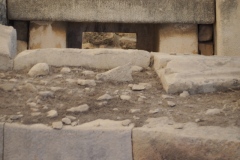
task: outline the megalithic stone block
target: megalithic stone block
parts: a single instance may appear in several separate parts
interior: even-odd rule
[[[168,53],[186,53],[197,54],[198,52],[198,29],[197,25],[193,24],[162,24],[164,25],[160,25],[159,32],[159,39],[158,50],[159,52]]]
[[[29,49],[52,48],[66,48],[66,23],[62,22],[39,22],[35,21],[30,23],[29,45]]]
[[[215,36],[215,54],[218,55],[222,55],[231,56],[235,55],[240,56],[240,41],[239,43],[240,37],[240,0],[233,0],[229,1],[225,0],[216,0],[216,15]]]

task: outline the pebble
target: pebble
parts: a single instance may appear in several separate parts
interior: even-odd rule
[[[139,72],[143,71],[143,67],[137,66],[132,66],[131,69],[132,72]]]
[[[140,118],[141,117],[133,116],[134,121],[135,120],[139,120]]]
[[[62,120],[63,124],[70,125],[71,123],[71,119],[67,118],[62,118]]]
[[[132,88],[134,84],[128,84],[128,87]]]
[[[114,108],[113,111],[119,111],[119,109],[118,108]]]
[[[165,99],[174,99],[175,97],[167,95],[162,95],[162,98]]]
[[[141,85],[145,87],[145,89],[149,89],[152,88],[152,84],[150,83],[139,83],[139,85]]]
[[[202,122],[205,120],[199,119],[195,119],[196,124],[197,123]]]
[[[62,78],[64,76],[61,74],[57,75],[56,74],[55,78]]]
[[[30,107],[37,107],[37,104],[33,102],[31,102],[26,104]]]
[[[70,119],[72,121],[78,119],[76,117],[72,116],[66,116],[66,118]]]
[[[95,72],[87,70],[86,70],[81,73],[85,76],[95,76]]]
[[[35,112],[30,114],[32,115],[30,116],[34,116],[33,117],[41,115],[41,112]]]
[[[95,80],[90,80],[78,79],[77,82],[79,85],[86,86],[96,86],[96,84]]]
[[[131,124],[131,120],[127,119],[127,120],[122,121],[122,126],[129,126]]]
[[[63,67],[60,72],[63,73],[70,73],[71,71],[72,70],[68,67]]]
[[[131,98],[131,96],[127,95],[121,95],[120,98],[122,100],[130,100]]]
[[[78,81],[74,79],[66,79],[66,82],[71,83],[76,83]]]
[[[51,91],[40,91],[39,94],[42,98],[54,98],[54,93]]]
[[[160,112],[160,109],[152,109],[154,110],[150,110],[149,113],[151,114],[155,114]]]
[[[184,98],[189,96],[189,92],[188,91],[184,91],[180,94],[181,95],[179,96]]]
[[[24,90],[32,92],[37,92],[37,88],[33,85],[30,83],[26,83],[23,87]]]
[[[108,94],[105,94],[101,96],[96,100],[109,100],[113,98],[112,96]]]
[[[36,112],[40,110],[36,108],[31,108],[31,111]]]
[[[130,111],[128,112],[133,113],[137,113],[141,111],[140,109],[130,109]]]
[[[103,106],[107,104],[109,102],[105,101],[101,101],[103,102],[98,102],[97,105],[99,106]]]
[[[208,115],[217,115],[223,112],[222,111],[221,109],[208,109],[205,114]]]
[[[49,73],[49,65],[45,63],[39,63],[35,65],[29,70],[28,75],[32,77],[38,76],[42,76],[50,74]]]
[[[71,126],[77,126],[79,124],[77,123],[79,122],[75,121],[71,123]]]
[[[184,124],[175,124],[174,127],[174,129],[183,129],[184,128]]]
[[[23,115],[11,115],[10,118],[12,120],[17,120],[23,117]]]
[[[140,91],[145,90],[145,86],[144,85],[140,85],[134,84],[132,88],[133,91]]]
[[[89,106],[86,104],[82,104],[84,105],[81,105],[77,107],[73,107],[69,109],[66,110],[69,112],[74,112],[72,113],[76,112],[74,113],[79,112],[85,112],[89,110]]]
[[[50,87],[50,90],[54,92],[56,92],[64,89],[61,87]]]
[[[8,81],[10,82],[17,82],[18,80],[14,78],[13,78]]]
[[[52,118],[54,118],[58,116],[58,112],[55,110],[51,110],[47,112],[47,117]]]
[[[15,84],[7,83],[5,84],[1,84],[0,86],[0,90],[2,90],[6,92],[9,92],[13,90],[15,86]]]
[[[52,128],[55,129],[61,130],[63,128],[63,124],[60,120],[59,122],[53,122],[52,124]]]
[[[167,105],[170,107],[175,107],[177,105],[175,103],[171,101],[167,101]]]

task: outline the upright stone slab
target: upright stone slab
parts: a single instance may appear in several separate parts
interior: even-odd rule
[[[230,56],[235,55],[239,56],[240,54],[240,46],[239,42],[240,36],[240,0],[233,0],[229,1],[225,0],[216,0],[216,14],[215,43],[215,51],[216,55],[223,55]]]
[[[4,160],[2,159],[3,155],[3,145],[4,141],[3,143],[3,138],[4,124],[2,123],[0,123],[0,160]]]
[[[154,56],[154,68],[161,80],[163,87],[167,93],[180,93],[184,91],[188,91],[192,94],[201,93],[210,93],[220,91],[225,91],[231,89],[240,89],[240,57],[213,56],[191,55],[183,55],[181,54],[173,55],[157,53]]]
[[[199,126],[194,123],[179,124],[172,121],[165,117],[155,118],[157,119],[152,118],[147,120],[148,124],[142,127],[133,129],[133,154],[134,160],[218,160],[233,160],[240,159],[240,128],[236,127],[232,127],[224,128],[213,126]],[[176,126],[182,126],[182,129],[176,129],[175,130]]]
[[[16,124],[6,124],[4,132],[4,160],[32,160],[36,159],[53,160],[79,160],[77,159],[86,160],[132,160],[132,152],[131,135],[132,125],[123,128],[121,121],[97,120],[92,122],[78,126],[74,127],[67,126],[67,127],[64,126],[62,130],[55,130],[49,127],[40,124],[28,126]]]
[[[97,0],[92,1],[86,0],[56,0],[52,1],[48,0],[35,1],[29,0],[8,0],[8,15],[9,19],[14,20],[30,20],[61,21],[84,22],[110,22],[137,23],[196,23],[200,24],[209,23],[214,23],[215,17],[215,11],[214,0],[150,0],[146,1],[132,0],[131,1],[127,0]]]
[[[13,60],[12,60],[15,56],[17,52],[17,41],[16,30],[12,27],[8,27],[0,24],[0,70],[5,70],[12,69],[13,65]]]
[[[159,39],[158,50],[159,52],[168,53],[186,53],[197,54],[198,52],[198,29],[197,25],[193,24],[162,24],[164,25],[160,25],[159,34]]]
[[[0,0],[0,24],[4,24],[3,25],[7,24],[7,13],[6,4],[6,0]]]
[[[29,44],[29,49],[51,48],[66,48],[66,24],[63,22],[45,22],[35,21],[30,23]]]

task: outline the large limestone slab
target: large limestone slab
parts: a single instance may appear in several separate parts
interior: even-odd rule
[[[0,123],[0,160],[4,160],[2,159],[3,155],[3,144],[4,146],[3,138],[4,124],[2,123]]]
[[[8,70],[13,68],[13,60],[12,60],[15,56],[17,52],[17,41],[16,30],[12,27],[5,26],[0,24],[0,70]]]
[[[95,159],[100,160],[132,160],[131,130],[133,126],[123,127],[121,121],[116,122],[108,120],[96,120],[96,121],[74,127],[65,127],[61,130],[55,130],[49,127],[40,124],[28,126],[16,124],[6,124],[4,134],[4,139],[5,143],[4,148],[4,159],[8,160],[32,160],[36,159],[53,160],[75,160],[79,159],[86,160],[91,160]]]
[[[34,21],[30,23],[29,43],[29,49],[51,48],[66,48],[67,41],[66,30],[66,23],[62,22],[45,22],[41,21],[41,22]]]
[[[191,55],[180,55],[182,54],[173,55],[161,53],[154,53],[154,68],[160,78],[164,88],[166,92],[171,93],[177,93],[185,91],[188,91],[192,94],[199,93],[206,93],[211,92],[222,91],[230,89],[230,88],[235,89],[240,88],[240,57],[214,56],[208,57],[209,56]]]
[[[0,0],[0,24],[7,24],[7,13],[6,4],[6,0]]]
[[[159,52],[170,53],[186,53],[197,54],[198,52],[198,26],[194,24],[161,24],[159,30],[159,39],[158,50]]]
[[[172,23],[176,22],[183,23],[197,23],[201,24],[208,23],[214,23],[215,19],[215,5],[214,0],[150,0],[146,1],[132,0],[131,1],[127,0],[99,0],[95,1],[83,0],[79,1],[73,0],[56,0],[52,1],[46,0],[37,1],[27,0],[8,0],[8,15],[9,19],[14,20],[36,20],[59,21],[93,22],[118,22],[141,23]]]
[[[164,160],[168,159],[170,160],[174,159],[179,160],[214,160],[218,159],[225,160],[233,160],[240,159],[240,128],[234,127],[223,128],[215,126],[198,126],[194,123],[179,124],[171,121],[165,117],[161,117],[163,118],[149,119],[147,120],[148,124],[140,128],[133,128],[133,154],[135,160]],[[181,128],[183,129],[176,129]]]
[[[240,47],[239,43],[240,35],[240,0],[234,0],[230,1],[224,0],[216,0],[216,11],[215,40],[215,53],[218,55],[225,55],[229,56],[236,55],[240,56]]]
[[[144,67],[148,67],[150,60],[150,53],[146,51],[136,50],[132,50],[110,49],[39,49],[37,50],[30,50],[24,51],[17,55],[17,56],[14,60],[14,69],[19,70],[27,67],[31,67],[38,63],[46,63],[53,66],[83,66],[93,68],[106,69],[110,69],[130,63],[133,65]]]

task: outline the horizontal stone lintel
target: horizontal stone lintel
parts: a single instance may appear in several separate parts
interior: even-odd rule
[[[8,0],[8,18],[11,20],[26,20],[33,21],[31,20],[48,21],[62,21],[85,22],[104,22],[127,23],[184,23],[211,24],[215,22],[215,4],[214,0],[150,0],[146,1],[132,0],[131,1],[127,0],[97,0],[93,1],[85,0],[53,0],[43,0],[39,1],[27,0]]]

